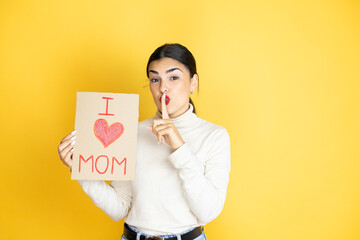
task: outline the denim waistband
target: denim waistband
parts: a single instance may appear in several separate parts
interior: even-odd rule
[[[163,235],[156,235],[158,236],[166,238],[175,237],[176,237],[191,231],[196,228],[194,227],[192,228],[191,228],[183,232],[177,234]],[[154,235],[150,235],[142,232],[133,226],[128,224],[129,228],[135,232],[138,233],[143,236],[151,237]]]

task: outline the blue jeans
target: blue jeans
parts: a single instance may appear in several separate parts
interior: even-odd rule
[[[181,240],[180,234],[181,235],[190,231],[194,229],[190,229],[186,231],[177,235],[175,234],[173,235],[160,235],[161,237],[165,237],[165,239],[171,237],[175,237],[177,236],[178,238],[178,240]],[[192,240],[207,240],[204,230],[204,227],[202,233],[202,234],[196,238]],[[135,228],[131,226],[129,226],[130,228],[136,232],[142,234],[142,235],[151,237],[151,235],[148,235],[140,232]],[[124,237],[126,236],[122,236],[120,240],[128,240],[128,239]],[[139,238],[139,234],[138,233],[138,236]]]

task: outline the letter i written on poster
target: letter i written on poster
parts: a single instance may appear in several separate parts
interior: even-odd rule
[[[139,94],[102,93],[92,92],[77,92],[76,101],[76,116],[75,118],[76,142],[74,146],[72,170],[71,179],[104,180],[115,180],[122,181],[133,180],[135,176],[136,152],[138,118]]]

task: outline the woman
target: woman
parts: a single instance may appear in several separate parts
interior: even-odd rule
[[[152,95],[158,110],[154,117],[138,123],[137,162],[135,180],[126,182],[112,181],[109,185],[103,181],[79,180],[80,185],[93,201],[100,208],[114,220],[119,220],[125,217],[123,240],[148,239],[181,239],[195,240],[207,239],[202,226],[216,218],[222,210],[224,204],[229,177],[230,165],[230,148],[229,135],[224,128],[208,122],[197,117],[194,106],[189,95],[194,92],[198,85],[198,76],[194,57],[187,48],[179,44],[165,44],[154,51],[149,60],[146,69]],[[74,131],[64,138],[58,148],[60,157],[64,164],[71,168],[73,147],[76,137]]]

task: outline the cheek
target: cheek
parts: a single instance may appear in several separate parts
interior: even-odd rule
[[[154,103],[159,109],[161,105],[159,99],[158,100],[159,92],[159,88],[157,86],[151,85],[150,86],[150,91],[152,95]]]
[[[189,88],[190,89],[188,85],[184,84],[178,89],[178,94],[185,98],[186,97],[189,95],[189,90],[190,92]]]
[[[152,85],[150,85],[150,91],[154,98],[157,92],[156,88],[157,90],[156,86]]]
[[[185,101],[186,103],[189,99],[188,89],[184,88],[178,88],[176,92],[173,92],[173,93],[175,96],[177,104],[181,104],[180,105],[184,104]]]

